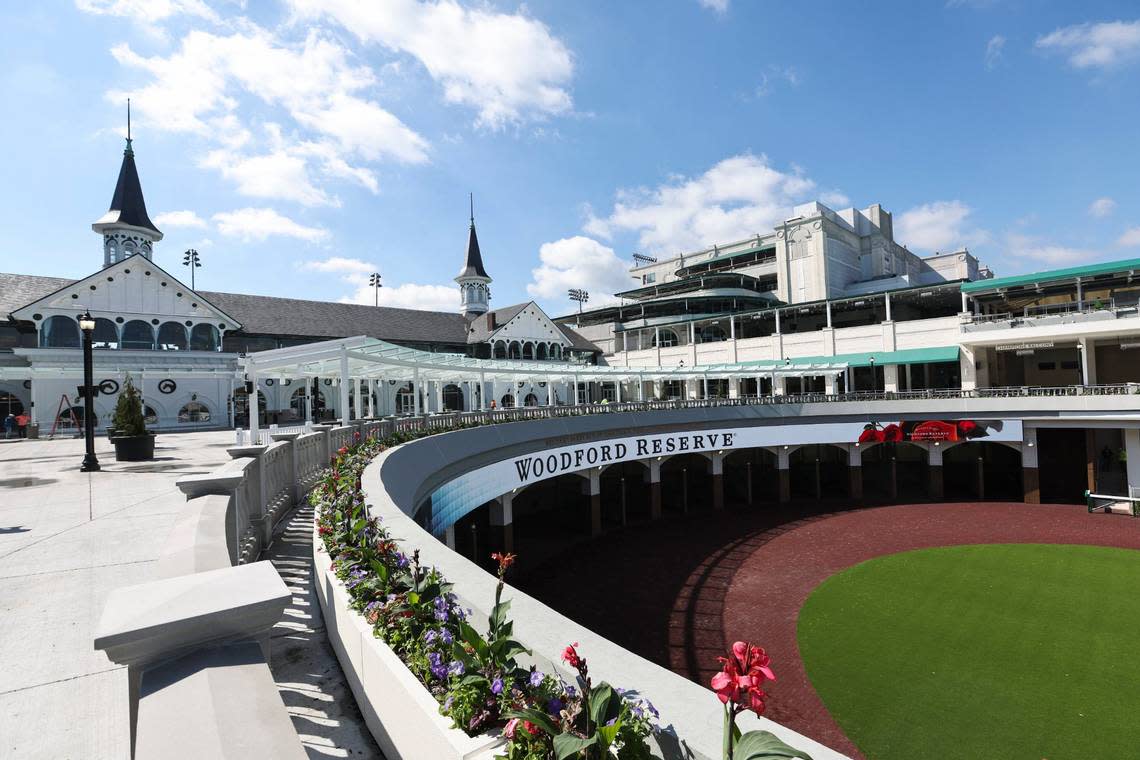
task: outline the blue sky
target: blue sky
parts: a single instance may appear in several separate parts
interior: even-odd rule
[[[641,3],[294,0],[53,0],[4,9],[0,35],[0,94],[10,106],[0,125],[7,169],[0,193],[8,218],[19,221],[0,253],[0,270],[79,277],[101,265],[101,244],[89,226],[107,208],[121,156],[126,96],[132,96],[136,153],[150,213],[166,234],[154,256],[177,276],[182,252],[193,245],[204,257],[198,287],[285,296],[372,301],[364,282],[373,269],[383,274],[382,303],[425,308],[456,308],[453,277],[461,265],[466,237],[468,191],[475,193],[476,221],[497,307],[533,298],[555,313],[569,311],[564,289],[585,286],[598,301],[633,282],[625,271],[632,251],[664,255],[766,231],[796,203],[818,198],[837,208],[880,203],[895,214],[896,238],[921,254],[965,244],[1000,274],[1140,255],[1137,131],[1140,116],[1140,11],[1134,3],[1050,3],[1015,0],[880,3],[872,10],[845,2],[802,4],[704,0]]]

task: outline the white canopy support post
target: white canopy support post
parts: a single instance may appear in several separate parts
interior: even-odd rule
[[[547,406],[555,406],[554,395],[554,383],[553,378],[549,377],[546,379],[547,385]]]
[[[884,294],[885,302],[885,321],[889,322],[892,321],[890,292]]]
[[[487,406],[486,401],[486,377],[484,372],[480,372],[479,377],[479,402],[478,409],[481,411],[486,411]]]
[[[314,392],[314,388],[315,378],[306,376],[305,381],[306,385],[305,392],[303,396],[305,404],[305,419],[307,425],[313,423],[313,410],[315,405]]]
[[[830,300],[825,302],[826,314],[826,325],[828,329],[832,328],[832,315],[831,304]]]
[[[359,419],[364,416],[363,412],[361,386],[363,381],[357,377],[352,380],[353,394],[353,400],[355,412],[354,419]]]
[[[622,402],[622,398],[621,379],[617,377],[614,382],[615,390],[615,400],[618,404]]]
[[[413,369],[412,389],[413,399],[413,413],[417,416],[421,415],[420,392],[420,372],[418,366]]]
[[[249,376],[252,389],[247,398],[248,404],[249,427],[251,440],[251,445],[258,445],[259,441],[259,424],[258,379],[255,371],[250,371]]]
[[[348,424],[351,418],[349,411],[349,393],[350,389],[349,385],[350,381],[349,374],[349,361],[347,348],[342,345],[340,360],[340,410],[342,425]]]

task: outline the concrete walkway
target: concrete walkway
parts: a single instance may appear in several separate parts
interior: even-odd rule
[[[3,442],[0,446],[0,758],[120,760],[129,756],[127,673],[93,648],[93,634],[111,589],[154,580],[154,562],[186,498],[173,484],[181,476],[210,472],[230,459],[225,449],[234,443],[233,432],[159,434],[153,462],[115,463],[112,447],[104,436],[97,439],[97,453],[104,470],[90,474],[79,472],[84,443],[78,439]],[[274,640],[275,674],[310,757],[379,757],[366,730],[360,737],[360,717],[324,635],[323,622],[308,579],[310,512],[294,514],[272,550],[272,559],[297,594]]]
[[[382,754],[367,728],[325,633],[324,620],[314,587],[312,557],[313,507],[306,505],[296,509],[281,525],[266,558],[270,559],[294,596],[281,621],[273,630],[271,636],[271,671],[309,758],[382,758]]]

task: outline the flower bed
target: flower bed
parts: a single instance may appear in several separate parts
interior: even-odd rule
[[[366,646],[349,653],[343,642],[359,634],[363,640],[376,639],[385,644],[379,663],[394,682],[407,689],[410,674],[423,689],[411,699],[422,703],[425,694],[433,698],[438,710],[470,743],[458,737],[443,737],[459,757],[484,756],[498,747],[509,760],[579,757],[616,757],[633,760],[651,757],[648,739],[654,729],[654,708],[645,700],[604,683],[592,684],[584,660],[571,645],[564,657],[578,675],[575,685],[519,661],[530,652],[513,637],[513,624],[509,617],[510,601],[502,599],[505,577],[514,555],[494,555],[499,568],[494,606],[483,633],[470,621],[470,612],[460,608],[449,584],[435,568],[422,566],[417,549],[409,556],[390,537],[378,520],[367,515],[360,480],[365,465],[386,447],[417,436],[408,433],[382,441],[367,439],[340,450],[310,497],[317,509],[317,531],[326,566],[343,585],[321,590],[326,610],[352,610],[351,620],[329,620],[341,635],[342,657],[363,659]],[[335,604],[340,593],[346,594],[345,604]],[[414,754],[420,757],[425,746],[420,742]],[[368,695],[368,684],[359,683],[360,689]]]

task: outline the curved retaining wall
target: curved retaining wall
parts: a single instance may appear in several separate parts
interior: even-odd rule
[[[437,567],[451,583],[463,606],[471,608],[476,619],[485,618],[493,605],[496,579],[425,532],[412,516],[416,506],[440,483],[478,465],[533,446],[536,440],[568,435],[605,435],[636,428],[659,428],[664,425],[711,426],[723,424],[723,414],[738,418],[747,410],[738,408],[604,415],[518,423],[451,432],[428,437],[386,451],[366,468],[363,478],[366,502],[396,539],[420,551],[421,562]],[[633,690],[649,699],[661,713],[660,725],[668,729],[660,750],[665,758],[697,757],[718,758],[721,751],[723,711],[713,692],[630,652],[560,614],[531,597],[513,588],[508,590],[517,639],[533,650],[539,669],[560,672],[567,681],[574,677],[558,661],[565,644],[577,640],[595,678]],[[421,758],[414,744],[398,746],[392,739],[408,719],[404,711],[373,700],[379,677],[359,651],[361,639],[347,604],[347,595],[338,595],[339,582],[328,571],[328,557],[316,559],[323,582],[333,584],[323,594],[331,621],[327,631],[355,694],[379,743],[391,756]],[[838,760],[843,755],[767,719],[745,714],[740,717],[741,729],[763,728],[812,755],[815,760]],[[447,752],[432,757],[477,757],[482,756]],[[436,704],[421,686],[422,697]],[[377,643],[366,628],[363,637]]]

